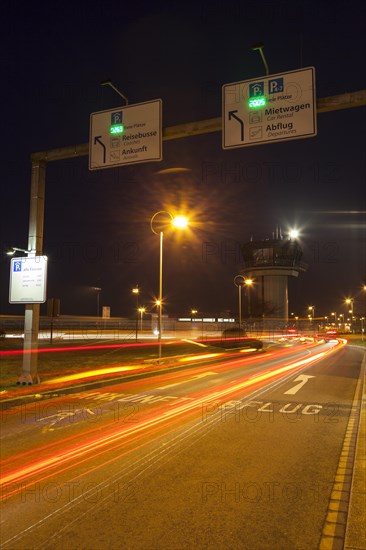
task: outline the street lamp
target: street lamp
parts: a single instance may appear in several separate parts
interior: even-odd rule
[[[349,314],[350,312],[353,317],[354,300],[353,298],[347,298],[345,301],[346,304],[350,306],[350,308],[349,312]]]
[[[239,322],[239,329],[241,329],[242,323],[242,299],[241,295],[242,289],[245,283],[245,277],[241,275],[237,275],[234,279],[234,283],[238,288],[238,302]]]
[[[99,307],[100,297],[100,293],[102,289],[99,287],[92,287],[92,290],[95,290],[97,294],[97,318],[99,315]]]
[[[150,226],[153,233],[159,236],[160,245],[159,266],[159,295],[156,304],[159,309],[158,312],[158,332],[159,354],[159,361],[161,358],[162,322],[163,294],[163,244],[164,233],[162,225],[157,231],[154,227],[154,223],[158,216],[168,216],[169,220],[168,224],[179,229],[185,229],[188,225],[188,219],[184,216],[180,215],[175,217],[168,211],[157,211],[152,217],[150,221]]]
[[[143,327],[143,314],[145,313],[146,309],[145,307],[140,307],[139,306],[138,311],[140,314],[140,330],[142,333]]]
[[[310,311],[312,311],[312,321],[314,324],[315,312],[315,306],[309,306],[308,309]]]
[[[249,278],[246,278],[244,282],[248,290],[248,318],[252,317],[251,316],[251,312],[250,297],[250,289],[252,286],[254,282],[253,279]]]
[[[138,320],[139,302],[139,293],[140,291],[138,285],[136,285],[132,290],[132,295],[133,293],[136,297],[136,341],[138,337]]]
[[[10,247],[12,248],[6,252],[6,255],[11,256],[12,256],[16,253],[14,252],[22,252],[28,255],[35,255],[36,251],[34,250],[27,250],[20,248],[14,247]]]
[[[344,314],[339,314],[339,319],[343,318],[342,319],[342,323],[340,323],[339,324],[340,329],[343,322],[344,325]]]
[[[354,298],[347,298],[345,301],[346,305],[350,306],[349,307],[349,312],[348,312],[351,316],[350,326],[350,330],[351,332],[352,323],[354,312]]]

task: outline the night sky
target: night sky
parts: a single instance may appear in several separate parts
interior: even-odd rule
[[[164,293],[167,313],[185,316],[193,307],[207,314],[237,311],[237,290],[232,280],[241,270],[240,246],[249,240],[270,237],[278,224],[284,235],[293,225],[301,230],[301,243],[309,269],[289,284],[289,309],[303,317],[309,305],[316,305],[316,316],[344,310],[344,298],[355,297],[355,313],[365,313],[365,294],[360,291],[366,279],[365,107],[319,114],[317,137],[223,151],[220,132],[163,142],[163,161],[89,172],[87,157],[47,164],[43,253],[49,257],[48,296],[60,298],[62,314],[94,315],[96,300],[91,287],[101,287],[101,305],[110,305],[112,316],[131,316],[135,302],[130,290],[137,283],[142,291],[141,303],[148,307],[158,293],[159,239],[150,230],[150,218],[157,210],[186,211],[194,222],[185,235],[167,235],[164,245]],[[107,78],[129,98],[130,104],[161,98],[163,102],[163,127],[220,117],[222,85],[265,75],[260,55],[249,46],[262,40],[271,75],[314,65],[316,72],[316,96],[320,98],[365,89],[365,38],[362,2],[217,2],[199,0],[193,3],[76,3],[13,5],[5,6],[1,23],[2,47],[2,149],[0,255],[0,314],[22,314],[24,307],[8,304],[9,260],[4,251],[10,246],[27,248],[31,162],[31,153],[88,142],[90,113],[123,105],[122,99],[110,88],[99,84]],[[179,170],[157,173],[172,168]]]

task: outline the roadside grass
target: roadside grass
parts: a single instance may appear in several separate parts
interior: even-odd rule
[[[348,343],[353,345],[362,346],[366,348],[366,335],[364,335],[363,340],[360,334],[351,334],[344,337],[348,340]]]
[[[53,378],[62,375],[79,373],[85,371],[105,367],[110,367],[129,364],[144,364],[158,360],[158,342],[146,342],[141,346],[122,347],[121,342],[116,342],[112,340],[88,340],[87,343],[83,342],[72,345],[68,342],[40,343],[37,364],[37,372],[41,379],[45,381],[49,378]],[[0,355],[0,387],[15,386],[22,369],[23,353],[18,354]],[[203,348],[189,342],[181,341],[167,341],[162,344],[162,362],[170,357],[189,355],[196,355],[218,349],[211,346]],[[23,351],[23,339],[0,340],[0,352]],[[92,346],[97,346],[97,349],[92,349]],[[77,347],[79,349],[68,349]],[[133,343],[130,339],[129,344]]]

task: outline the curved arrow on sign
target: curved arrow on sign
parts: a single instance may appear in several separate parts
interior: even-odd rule
[[[106,161],[106,147],[103,142],[102,142],[100,138],[103,136],[96,136],[94,139],[94,146],[97,142],[98,143],[103,147],[103,162],[105,165]]]
[[[232,118],[236,120],[240,123],[241,129],[241,140],[243,143],[244,139],[244,121],[234,114],[238,112],[238,110],[233,110],[235,111],[229,111],[228,116],[229,120],[233,119]]]

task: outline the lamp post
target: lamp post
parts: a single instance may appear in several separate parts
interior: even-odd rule
[[[100,301],[100,293],[102,289],[99,287],[92,287],[92,290],[96,291],[97,295],[97,317],[99,317],[99,313],[100,305],[99,307]]]
[[[341,327],[343,322],[344,325],[344,314],[339,314],[339,319],[342,318],[342,323],[339,323],[340,329]]]
[[[315,306],[310,306],[309,305],[308,310],[312,312],[311,319],[312,317],[312,324],[314,324],[315,312]]]
[[[353,317],[354,309],[354,299],[352,298],[347,298],[345,301],[346,304],[349,305],[350,309],[349,308],[349,312]]]
[[[140,314],[140,330],[142,333],[143,327],[143,315],[146,310],[146,308],[144,307],[140,307],[139,306],[138,311]]]
[[[364,337],[363,339],[364,331],[364,317],[362,317],[360,318],[361,324],[361,339],[363,342]]]
[[[238,303],[239,325],[239,329],[241,329],[242,323],[242,298],[241,294],[242,292],[242,288],[245,284],[245,280],[244,276],[240,275],[236,275],[234,279],[234,283],[238,288]]]
[[[163,227],[157,230],[153,227],[157,217],[162,215],[169,218],[168,224],[181,229],[187,227],[188,221],[186,217],[182,216],[178,216],[174,217],[170,212],[161,210],[155,213],[150,220],[150,226],[153,233],[159,236],[160,247],[159,262],[159,291],[158,300],[155,301],[158,308],[158,332],[159,354],[159,360],[160,362],[162,351],[161,347],[162,333],[162,319],[163,297],[163,244],[164,234]]]
[[[132,290],[132,295],[133,293],[136,297],[136,341],[138,337],[138,320],[139,302],[139,294],[140,290],[137,284]]]
[[[244,282],[248,290],[248,316],[249,320],[251,316],[251,312],[250,295],[250,290],[254,282],[253,279],[250,278],[246,278]]]

